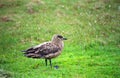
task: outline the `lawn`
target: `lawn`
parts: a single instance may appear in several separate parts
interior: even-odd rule
[[[120,0],[0,0],[0,78],[120,78]],[[33,46],[37,45],[43,42],[51,40],[51,37],[55,34],[60,34],[68,38],[68,40],[64,42],[65,46],[60,56],[52,60],[53,66],[59,66],[59,68],[57,69],[53,67],[52,69],[50,66],[45,66],[44,59],[33,59],[25,57],[21,51]]]

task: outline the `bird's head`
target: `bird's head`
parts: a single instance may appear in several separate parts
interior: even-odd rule
[[[54,35],[52,39],[52,41],[54,41],[57,42],[55,41],[59,42],[65,40],[67,40],[67,38],[66,38],[61,35],[57,35],[59,34],[55,35]]]

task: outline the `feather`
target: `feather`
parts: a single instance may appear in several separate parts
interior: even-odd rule
[[[56,45],[49,42],[48,43],[44,43],[44,44],[37,45],[37,47],[35,46],[36,47],[32,47],[24,51],[25,56],[30,57],[35,57],[38,58],[36,57],[41,58],[45,58],[46,55],[52,54],[57,52],[61,50],[60,47],[56,46]]]

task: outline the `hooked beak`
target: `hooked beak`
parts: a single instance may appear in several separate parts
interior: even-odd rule
[[[63,40],[67,40],[68,39],[64,37]]]

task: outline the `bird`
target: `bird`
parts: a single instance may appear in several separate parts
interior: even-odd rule
[[[62,51],[64,46],[64,42],[63,41],[68,39],[62,36],[63,35],[55,34],[55,35],[54,34],[51,40],[51,41],[41,43],[41,44],[31,47],[26,50],[21,51],[25,53],[23,54],[27,57],[32,58],[42,59],[40,58],[45,59],[45,64],[47,67],[48,63],[48,59],[51,67],[52,69],[52,60],[50,60],[60,55]]]

